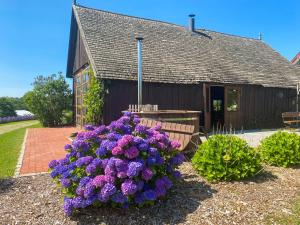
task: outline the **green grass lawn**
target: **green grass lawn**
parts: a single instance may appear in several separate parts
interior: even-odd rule
[[[300,225],[300,192],[299,192],[297,197],[291,202],[291,206],[292,205],[290,214],[283,213],[283,212],[277,215],[270,215],[268,219],[267,220],[267,224],[290,225]]]
[[[33,120],[26,120],[24,121],[19,121],[4,123],[0,124],[0,126],[3,126],[17,124],[22,123],[30,121],[35,121]]]
[[[39,124],[38,124],[26,127],[17,129],[0,135],[0,178],[13,176],[18,159],[21,148],[25,134],[27,128],[37,128],[42,126]]]

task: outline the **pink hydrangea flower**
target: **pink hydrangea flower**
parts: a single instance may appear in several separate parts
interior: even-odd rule
[[[124,150],[119,146],[117,146],[113,148],[112,153],[114,155],[119,155],[123,154]]]
[[[136,158],[139,154],[139,150],[134,146],[133,146],[128,149],[126,149],[124,153],[127,158],[130,159]]]

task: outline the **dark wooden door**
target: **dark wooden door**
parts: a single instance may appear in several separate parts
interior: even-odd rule
[[[225,89],[225,125],[227,130],[240,130],[242,129],[241,118],[241,98],[242,92],[241,87],[235,86],[226,86]]]

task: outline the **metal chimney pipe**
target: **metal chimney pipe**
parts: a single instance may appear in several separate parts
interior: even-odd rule
[[[194,14],[190,14],[189,17],[190,18],[189,21],[189,31],[194,32],[195,30],[195,15]]]
[[[142,101],[142,42],[143,38],[141,37],[137,37],[137,42],[138,58],[138,111],[141,111]]]

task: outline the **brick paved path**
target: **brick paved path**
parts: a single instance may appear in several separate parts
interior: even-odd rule
[[[20,175],[28,174],[32,173],[47,172],[48,170],[48,164],[51,160],[63,158],[67,154],[64,150],[64,145],[71,142],[67,139],[72,132],[76,131],[76,128],[32,128],[28,129],[27,140],[26,139],[25,150],[22,165],[20,171]]]

